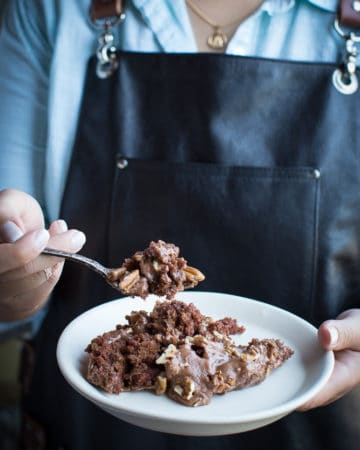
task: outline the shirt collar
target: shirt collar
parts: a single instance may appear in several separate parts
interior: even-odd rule
[[[296,0],[265,0],[261,6],[259,10],[267,12],[270,15],[278,14],[286,12],[294,6]]]
[[[295,3],[301,1],[305,1],[312,4],[318,8],[333,12],[337,11],[337,6],[340,0],[265,0],[260,9],[267,12],[270,15],[278,14],[283,13],[294,7]]]
[[[139,11],[143,19],[153,32],[161,48],[167,52],[193,52],[197,49],[188,15],[185,0],[131,0],[136,9]],[[287,12],[289,10],[294,7],[296,3],[301,1],[307,2],[321,9],[333,12],[336,11],[339,0],[265,0],[258,12],[262,11],[267,12],[270,16]]]
[[[135,7],[139,12],[146,23],[153,32],[161,48],[167,52],[192,52],[196,51],[196,45],[186,7],[185,0],[131,0]]]
[[[339,2],[339,0],[306,0],[310,3],[322,9],[333,12],[337,11]]]

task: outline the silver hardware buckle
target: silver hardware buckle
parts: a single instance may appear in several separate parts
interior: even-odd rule
[[[354,93],[358,90],[359,83],[358,82],[358,78],[356,74],[356,63],[358,54],[358,50],[355,44],[360,42],[360,36],[353,32],[347,33],[341,28],[337,17],[334,22],[334,29],[345,42],[345,52],[343,66],[335,70],[332,77],[332,81],[335,88],[341,93],[345,95],[350,95]]]
[[[98,39],[98,45],[96,53],[97,59],[96,74],[101,79],[109,78],[116,70],[118,66],[117,56],[116,53],[117,49],[113,42],[114,40],[113,28],[125,19],[125,13],[122,13],[118,16],[111,17],[100,21],[91,21],[91,25],[98,30],[102,30],[102,33]]]

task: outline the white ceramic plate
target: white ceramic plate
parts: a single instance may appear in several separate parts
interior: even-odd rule
[[[109,302],[96,307],[84,313],[71,322],[64,330],[58,342],[57,353],[58,364],[65,378],[76,391],[99,407],[122,420],[145,428],[169,433],[198,436],[223,435],[241,432],[257,428],[273,422],[290,413],[317,393],[326,383],[333,369],[334,359],[333,353],[323,351],[317,342],[317,331],[311,324],[286,311],[261,302],[227,294],[191,291],[179,294],[176,299],[196,304],[202,313],[216,319],[228,316],[236,318],[239,324],[246,326],[246,332],[236,339],[238,344],[246,344],[252,337],[263,338],[280,338],[296,352],[281,368],[275,370],[262,384],[222,395],[215,395],[209,405],[195,408],[183,406],[169,399],[166,395],[158,396],[151,392],[133,392],[116,395],[106,393],[90,384],[84,377],[87,361],[87,354],[83,351],[93,337],[115,328],[118,323],[126,323],[125,316],[134,310],[144,309],[148,311],[152,309],[157,298],[151,296],[145,301],[138,298],[126,298]]]

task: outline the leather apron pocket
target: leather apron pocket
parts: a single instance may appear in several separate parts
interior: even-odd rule
[[[118,159],[114,181],[112,203],[109,222],[108,245],[109,264],[116,266],[123,258],[146,247],[151,240],[161,239],[179,245],[182,254],[190,263],[203,271],[207,278],[198,289],[227,292],[270,302],[288,309],[305,318],[310,319],[315,280],[320,177],[318,171],[308,167],[288,167],[272,168],[227,166],[210,163],[184,163],[130,159]]]

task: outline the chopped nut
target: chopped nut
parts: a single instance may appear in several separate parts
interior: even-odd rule
[[[224,335],[220,333],[215,330],[213,331],[213,335],[219,339],[223,339],[224,337]]]
[[[201,335],[195,335],[192,342],[195,344],[193,345],[198,345],[200,346],[204,344],[208,344],[209,342],[209,340],[205,337]]]
[[[223,375],[221,370],[217,370],[215,373],[215,379],[220,382],[223,382]]]
[[[161,395],[165,393],[167,388],[167,378],[159,375],[156,379],[155,388],[155,392],[157,395]]]
[[[216,393],[221,394],[219,393],[223,393],[227,390],[225,381],[221,370],[217,370],[214,375],[213,380],[214,385]]]
[[[165,350],[156,361],[156,364],[164,364],[168,361],[166,360],[173,358],[174,355],[177,350],[174,344],[169,344],[167,348]]]
[[[235,379],[232,377],[228,377],[226,380],[226,384],[228,384],[230,386],[234,386],[235,384]]]
[[[165,354],[165,352],[161,354],[159,358],[156,359],[156,364],[165,364],[167,360],[167,358]]]
[[[187,266],[183,269],[187,276],[194,278],[197,281],[203,281],[205,278],[201,271],[195,268],[190,266]]]
[[[184,392],[184,397],[186,400],[190,400],[192,397],[194,393],[195,389],[195,384],[192,379],[188,378],[190,377],[185,377],[184,381],[183,382],[185,393]]]
[[[236,357],[240,357],[241,356],[240,354],[235,347],[231,346],[226,346],[225,349],[228,353]]]
[[[274,348],[270,353],[269,358],[272,361],[276,360],[278,358],[279,354]]]
[[[242,353],[241,356],[240,356],[242,360],[247,361],[254,361],[258,359],[259,358],[259,354],[256,352],[251,352],[249,353]]]
[[[126,293],[131,289],[131,287],[135,285],[136,283],[140,278],[139,270],[134,270],[129,273],[120,281],[119,286],[120,290],[121,290]]]
[[[197,269],[193,267],[187,266],[183,268],[183,271],[185,275],[185,282],[184,284],[186,288],[193,287],[197,285],[197,284],[205,279],[205,276]]]
[[[120,268],[112,269],[107,275],[107,279],[108,277],[109,281],[117,281],[121,279],[121,277],[125,274],[126,270],[125,268],[121,267]]]
[[[178,394],[180,396],[182,396],[183,392],[183,388],[179,385],[176,385],[174,388],[174,392]]]

